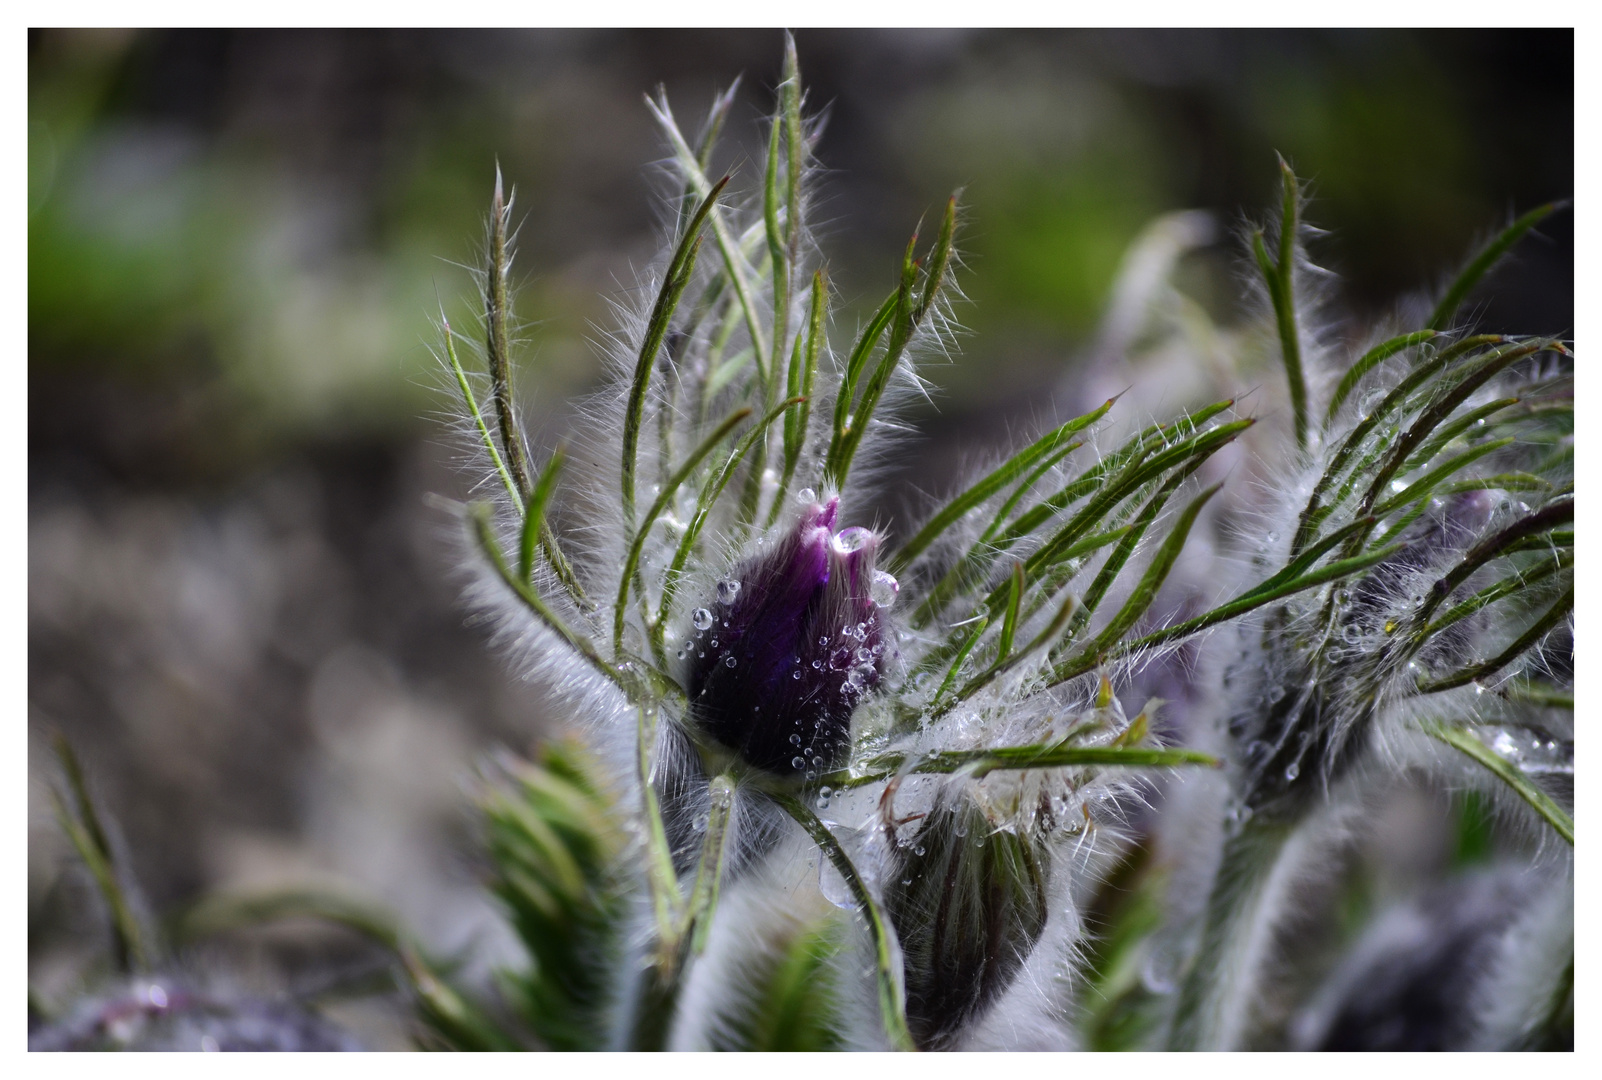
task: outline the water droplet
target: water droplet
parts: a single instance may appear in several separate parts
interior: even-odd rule
[[[819,797],[825,800],[829,799],[833,793],[832,788],[825,785],[819,789]]]
[[[899,591],[899,584],[895,577],[886,572],[876,570],[872,576],[870,587],[870,598],[875,605],[881,608],[889,608],[894,605]]]
[[[1354,624],[1347,624],[1342,631],[1342,640],[1348,644],[1353,645],[1357,644],[1361,638],[1361,630]]]
[[[851,658],[851,651],[849,647],[843,646],[831,652],[829,659],[830,670],[841,671],[849,666]]]
[[[709,818],[709,814],[703,813],[697,816],[693,822],[694,831],[698,832],[704,832],[708,826]]]
[[[871,661],[873,654],[865,647],[859,647],[856,651],[856,657],[859,661],[866,662]]]
[[[725,657],[723,662],[725,667],[734,668],[737,664],[736,657],[731,654]]]
[[[918,844],[913,848],[914,854],[920,857],[926,855],[926,849],[922,844]]]
[[[791,763],[792,768],[799,770],[805,767],[806,763],[805,759],[799,756],[797,756],[792,758]]]
[[[1300,772],[1300,764],[1296,761],[1292,761],[1286,768],[1284,772],[1285,781],[1290,782],[1296,780]]]
[[[822,670],[823,664],[822,660],[815,660],[811,662],[811,667],[816,670]]]
[[[692,621],[696,628],[700,630],[706,630],[712,625],[713,617],[710,611],[704,608],[696,608],[692,614]]]
[[[800,747],[802,741],[801,737],[798,733],[791,735],[789,740],[792,746]]]
[[[791,676],[793,680],[799,680],[801,677],[801,672],[798,670],[791,672]]]
[[[801,504],[809,505],[817,502],[817,492],[808,486],[799,490],[796,495],[796,501]]]
[[[853,527],[843,530],[834,536],[833,545],[836,551],[842,554],[849,554],[862,548],[873,534],[869,530],[859,527]]]
[[[727,605],[733,604],[741,588],[741,582],[730,580],[720,580],[716,587],[717,596],[720,603]]]

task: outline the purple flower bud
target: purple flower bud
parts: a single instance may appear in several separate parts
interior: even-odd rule
[[[803,511],[793,530],[771,550],[744,561],[720,587],[713,607],[696,611],[688,681],[692,719],[709,735],[740,755],[747,763],[781,775],[838,767],[848,748],[852,713],[865,694],[877,686],[893,646],[874,594],[874,560],[879,536],[858,527],[833,533],[839,500],[831,498],[826,505],[813,504]],[[883,574],[880,591],[893,587]]]

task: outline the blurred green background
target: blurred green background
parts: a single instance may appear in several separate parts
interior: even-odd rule
[[[464,847],[461,786],[478,754],[497,741],[525,750],[544,725],[541,704],[501,669],[456,605],[446,516],[424,504],[426,491],[466,494],[439,416],[448,408],[430,346],[437,297],[462,325],[473,309],[469,276],[497,157],[518,194],[522,401],[542,442],[564,423],[564,403],[600,377],[593,340],[661,238],[664,150],[640,98],[660,84],[692,130],[716,90],[744,75],[723,161],[749,184],[781,55],[778,31],[33,31],[29,35],[30,976],[46,995],[71,996],[96,948],[87,889],[55,835],[43,793],[49,730],[72,736],[121,828],[153,910],[167,914],[209,889],[326,878],[385,896],[441,948],[497,941]],[[1242,292],[1228,227],[1265,215],[1276,194],[1276,149],[1313,185],[1309,219],[1331,232],[1314,253],[1344,276],[1337,325],[1357,329],[1405,294],[1437,283],[1475,241],[1516,211],[1572,193],[1574,40],[1571,31],[1315,32],[802,31],[796,35],[811,106],[829,117],[817,154],[826,168],[817,215],[846,324],[885,289],[909,230],[959,185],[966,205],[961,352],[928,373],[942,392],[919,419],[929,440],[988,439],[1041,413],[1088,350],[1126,245],[1161,212],[1208,209],[1226,230],[1182,266],[1182,285],[1222,323],[1235,317]],[[1488,328],[1561,332],[1573,323],[1572,228],[1560,214],[1489,288],[1479,310]],[[261,965],[293,983],[313,961],[279,951]],[[376,1043],[396,1038],[391,1017],[353,1018]]]

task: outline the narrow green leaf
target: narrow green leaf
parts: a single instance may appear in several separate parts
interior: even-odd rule
[[[633,535],[627,552],[614,607],[614,652],[621,657],[623,650],[623,635],[629,594],[646,541],[656,521],[676,495],[678,489],[706,456],[743,421],[750,416],[752,410],[747,407],[735,411],[701,442],[674,474],[667,479]]]
[[[1398,353],[1430,340],[1436,336],[1436,330],[1423,330],[1389,339],[1366,352],[1345,374],[1334,393],[1326,414],[1326,424],[1333,421],[1342,405],[1364,376],[1372,369]]]
[[[986,670],[963,686],[953,697],[931,712],[935,716],[941,715],[970,697],[999,676],[1049,645],[1061,634],[1075,611],[1081,606],[1079,598],[1070,593],[1065,598],[1053,620],[1033,640],[1016,652],[1012,652],[1010,636],[1005,643],[1007,648],[999,649],[996,661]],[[1021,580],[1021,572],[1015,568],[1015,580]]]
[[[1443,629],[1505,597],[1522,592],[1529,587],[1573,565],[1573,552],[1556,552],[1552,557],[1533,566],[1516,572],[1482,589],[1445,612],[1431,622],[1424,631],[1424,638],[1432,637]]]
[[[710,806],[702,850],[686,916],[693,955],[700,955],[705,949],[716,908],[723,874],[728,827],[734,794],[733,779],[725,774],[712,779],[709,788]]]
[[[635,528],[635,475],[638,441],[644,405],[655,360],[681,296],[692,275],[703,224],[730,178],[725,176],[705,196],[675,250],[664,277],[647,323],[646,331],[636,365],[626,408],[622,456],[622,489],[625,529]]]
[[[683,901],[677,881],[660,806],[653,780],[657,717],[654,708],[642,704],[638,709],[636,740],[636,780],[640,789],[646,836],[645,874],[657,925],[656,962],[659,970],[670,971],[676,966],[680,935],[680,911]]]
[[[1409,472],[1429,462],[1446,446],[1465,432],[1494,414],[1519,402],[1517,396],[1496,400],[1479,407],[1442,426],[1436,435],[1422,445],[1402,466],[1402,473]]]
[[[1395,495],[1376,506],[1373,511],[1374,517],[1383,517],[1408,503],[1429,498],[1445,478],[1464,468],[1483,457],[1516,442],[1514,438],[1509,437],[1502,439],[1480,444],[1451,457],[1404,488]]]
[[[1362,513],[1368,513],[1384,488],[1416,447],[1480,386],[1513,363],[1542,350],[1552,343],[1548,340],[1507,345],[1490,351],[1481,357],[1477,365],[1453,387],[1423,410],[1418,417],[1391,449],[1388,459],[1373,477],[1362,503]]]
[[[888,917],[832,833],[798,798],[788,794],[775,794],[774,799],[808,834],[829,859],[850,890],[867,925],[874,950],[877,988],[883,1026],[892,1049],[906,1051],[915,1048],[907,1027],[901,965],[893,929]]]
[[[1565,203],[1551,203],[1527,212],[1499,234],[1478,253],[1452,283],[1433,312],[1427,325],[1432,330],[1445,330],[1457,311],[1474,287],[1497,262],[1530,230]]]
[[[997,647],[998,662],[1003,662],[1010,655],[1017,627],[1024,584],[1023,566],[1021,562],[1015,562],[1009,580],[1007,591],[1004,618]]]
[[[445,338],[445,346],[449,365],[486,451],[499,476],[516,511],[521,516],[524,511],[523,496],[507,467],[494,437],[491,433],[479,407],[469,381],[457,355],[454,345],[454,334],[441,306],[440,318]]]
[[[1459,356],[1482,345],[1502,343],[1505,339],[1499,335],[1480,335],[1462,339],[1435,353],[1425,350],[1425,354],[1377,406],[1359,421],[1349,433],[1316,484],[1307,504],[1301,514],[1297,535],[1292,544],[1292,555],[1298,553],[1314,534],[1320,521],[1321,499],[1332,483],[1344,474],[1346,466],[1374,429],[1396,411],[1420,385],[1443,371]],[[1337,506],[1343,501],[1343,497],[1334,500],[1330,505]],[[1367,471],[1360,468],[1358,474]]]
[[[556,478],[564,462],[563,451],[558,448],[540,474],[527,504],[520,541],[518,577],[526,583],[531,582],[535,547],[540,533],[545,524],[545,509],[554,490]]]
[[[89,871],[106,906],[111,934],[113,962],[118,971],[125,973],[146,969],[154,958],[153,948],[122,886],[116,861],[98,810],[89,794],[87,781],[77,755],[63,733],[57,732],[54,739],[54,748],[70,791],[72,807],[53,787],[50,792],[57,820],[81,860]]]
[[[1147,647],[1181,639],[1213,625],[1236,618],[1251,611],[1285,597],[1364,570],[1389,558],[1401,550],[1401,544],[1351,558],[1337,561],[1299,577],[1269,587],[1266,583],[1237,598],[1194,618],[1148,635],[1121,647],[1115,655],[1126,655]],[[1073,672],[1067,678],[1090,668],[1086,667]]]
[[[994,771],[1098,766],[1119,767],[1169,767],[1187,765],[1201,765],[1217,768],[1223,764],[1216,756],[1189,749],[1122,746],[1071,746],[1056,742],[1018,747],[940,751],[907,764],[905,755],[893,754],[870,760],[857,770],[842,770],[822,776],[818,781],[839,789],[863,786],[904,772],[910,774],[948,774],[961,771],[977,780]]]
[[[705,482],[698,496],[696,511],[679,542],[669,569],[663,580],[663,590],[656,619],[652,628],[653,641],[660,646],[684,569],[708,518],[725,488],[762,434],[782,415],[797,407],[805,405],[805,398],[790,398],[773,409],[738,442],[723,466]]]
[[[495,536],[490,508],[482,503],[469,508],[474,534],[481,550],[499,576],[531,611],[554,632],[565,641],[599,672],[621,687],[626,688],[621,674],[601,657],[589,639],[571,630],[529,584],[512,573],[505,560]]]
[[[893,291],[881,305],[859,337],[849,357],[836,398],[833,433],[826,459],[826,472],[830,469],[840,453],[849,428],[849,418],[861,372],[873,350],[889,325],[895,313],[899,291]]]
[[[1573,611],[1574,589],[1571,583],[1570,588],[1522,635],[1497,656],[1434,680],[1420,680],[1415,689],[1420,694],[1430,694],[1455,688],[1494,674],[1521,657],[1567,617]]]
[[[710,217],[711,227],[750,336],[760,377],[765,383],[771,374],[768,346],[764,339],[758,314],[746,276],[746,262],[739,244],[731,237],[719,211],[714,207]],[[659,102],[646,97],[647,107],[655,116],[674,149],[678,165],[687,180],[704,199],[711,193],[712,187],[704,170],[678,128],[664,96]]]
[[[489,257],[485,272],[486,355],[494,389],[494,399],[506,461],[517,490],[525,495],[529,488],[528,467],[516,415],[511,373],[507,325],[508,319],[506,276],[510,267],[506,236],[512,206],[504,200],[501,170],[497,162],[490,220]]]
[[[980,617],[972,630],[957,650],[939,687],[931,700],[931,711],[938,710],[954,683],[963,664],[984,633],[990,622],[990,617],[986,615]]]
[[[1468,756],[1507,785],[1534,810],[1572,847],[1574,843],[1574,825],[1571,817],[1521,770],[1491,749],[1475,736],[1462,728],[1439,721],[1423,721],[1420,726],[1425,733]]]
[[[1556,526],[1573,522],[1573,500],[1565,499],[1542,508],[1520,519],[1477,544],[1466,553],[1456,566],[1434,584],[1415,618],[1418,627],[1424,627],[1435,609],[1460,585],[1480,567],[1495,558],[1518,549],[1517,545],[1553,530]]]
[[[895,555],[891,570],[906,566],[933,543],[941,534],[970,510],[995,494],[1046,456],[1051,455],[1065,444],[1072,435],[1097,421],[1109,411],[1116,399],[1109,399],[1104,405],[1054,429],[1009,459],[945,506],[910,540]]]
[[[1128,600],[1086,650],[1093,653],[1102,652],[1115,643],[1145,613],[1178,557],[1201,510],[1221,488],[1221,483],[1205,490],[1188,505],[1175,522]]]

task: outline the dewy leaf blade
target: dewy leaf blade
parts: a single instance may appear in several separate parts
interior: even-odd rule
[[[1571,817],[1524,773],[1473,735],[1459,727],[1439,721],[1425,721],[1420,726],[1426,734],[1466,755],[1497,777],[1529,805],[1572,847],[1574,843],[1574,825]]]
[[[1091,412],[1061,425],[1009,459],[945,506],[910,540],[895,555],[890,571],[904,567],[930,546],[941,534],[970,510],[995,494],[1022,474],[1042,458],[1052,454],[1074,434],[1100,419],[1111,408],[1115,399],[1110,400]]]
[[[623,636],[629,592],[643,551],[644,544],[655,522],[676,494],[677,490],[700,463],[740,423],[750,416],[752,410],[748,407],[737,410],[729,416],[705,439],[695,449],[675,473],[662,484],[662,489],[642,520],[632,539],[626,556],[614,609],[614,652],[621,657],[623,650]]]
[[[1392,338],[1376,346],[1363,355],[1344,375],[1333,396],[1326,414],[1326,424],[1333,421],[1343,403],[1365,375],[1371,370],[1392,356],[1436,337],[1436,330],[1424,330]]]
[[[1413,501],[1430,497],[1445,478],[1466,467],[1478,459],[1514,443],[1513,436],[1480,444],[1453,456],[1374,508],[1373,513],[1374,517],[1382,517]]]
[[[866,922],[873,946],[878,994],[882,1022],[892,1050],[911,1051],[914,1046],[907,1024],[899,947],[890,920],[833,834],[800,800],[790,794],[775,794],[774,799],[808,834],[829,859],[850,890]]]
[[[1449,690],[1492,675],[1519,658],[1563,621],[1573,609],[1574,589],[1572,585],[1550,608],[1546,613],[1501,653],[1494,657],[1435,680],[1420,680],[1416,687],[1417,693],[1428,694]]]
[[[663,592],[653,633],[653,639],[660,643],[684,569],[711,511],[742,462],[746,459],[755,443],[775,420],[797,406],[805,404],[805,399],[791,398],[773,409],[739,441],[722,468],[706,481],[698,497],[696,511],[681,538],[663,585]]]
[[[1490,269],[1527,233],[1537,224],[1565,204],[1553,202],[1527,212],[1499,234],[1478,253],[1452,283],[1433,312],[1427,325],[1431,330],[1444,331],[1465,299]]]

